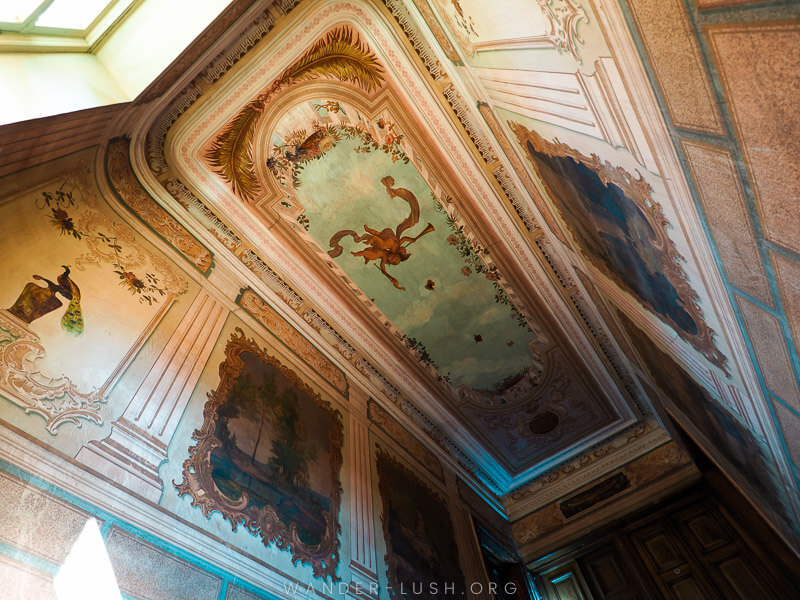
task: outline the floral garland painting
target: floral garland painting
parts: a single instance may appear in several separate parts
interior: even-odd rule
[[[42,415],[47,430],[54,434],[63,423],[102,422],[101,408],[106,392],[175,298],[186,289],[186,284],[165,260],[145,249],[131,228],[110,216],[114,214],[98,198],[95,183],[87,163],[79,159],[73,166],[28,192],[6,199],[0,206],[0,216],[15,223],[0,242],[0,249],[6,257],[0,304],[0,387],[4,396],[30,413]],[[36,248],[35,252],[20,252],[20,248]]]
[[[254,100],[245,106],[217,137],[206,154],[206,158],[213,170],[229,183],[234,193],[244,201],[253,201],[261,189],[253,166],[253,146],[256,127],[267,106],[279,92],[299,82],[324,78],[352,84],[369,93],[379,88],[383,83],[383,68],[373,53],[353,29],[347,26],[342,26],[329,32],[294,62],[265,90]]]

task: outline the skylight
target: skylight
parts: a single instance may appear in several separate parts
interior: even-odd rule
[[[69,38],[90,45],[102,36],[134,2],[134,0],[0,0],[0,32],[6,33],[5,40],[0,39],[0,46],[6,47],[10,43],[23,46],[41,44],[52,46],[53,42],[43,42],[42,36],[50,38]],[[73,42],[70,49],[77,51],[86,50]]]
[[[54,0],[51,4],[43,11],[35,22],[36,26],[77,30],[81,31],[87,29],[100,15],[106,7],[110,4],[110,0]]]
[[[0,22],[8,23],[21,24],[42,4],[41,0],[17,0],[13,2],[6,2],[0,5]]]

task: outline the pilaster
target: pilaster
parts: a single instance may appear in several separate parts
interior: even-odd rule
[[[375,553],[374,514],[372,498],[372,482],[368,426],[364,417],[357,414],[351,414],[350,419],[350,545],[351,549],[350,578],[348,595],[359,600],[376,600],[378,596],[378,584]]]
[[[76,459],[148,499],[158,502],[164,485],[158,474],[159,465],[167,458],[167,447],[221,330],[227,314],[226,307],[202,290],[195,299],[136,392],[123,414],[113,423],[111,434],[103,440],[90,442],[78,452]]]

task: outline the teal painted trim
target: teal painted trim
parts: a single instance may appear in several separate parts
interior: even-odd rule
[[[777,396],[773,395],[773,399],[781,404],[785,408],[799,418],[800,418],[800,411],[793,407]]]
[[[783,298],[779,292],[777,284],[778,278],[772,261],[770,257],[765,264],[766,271],[770,280],[775,282],[776,291],[774,296],[776,307],[776,312],[775,316],[779,320],[789,356],[795,373],[795,380],[800,388],[800,354],[798,350],[798,346],[795,342],[794,337],[785,308]],[[800,255],[797,260],[793,260],[790,255],[789,260],[800,263]],[[767,247],[766,242],[763,246]],[[774,246],[771,242],[769,245]]]
[[[700,25],[723,23],[741,23],[755,21],[777,20],[793,18],[800,14],[800,8],[797,4],[797,0],[768,0],[766,1],[736,6],[718,7],[703,9],[696,9],[700,17]],[[695,3],[691,2],[690,9],[695,9]]]
[[[0,554],[12,559],[34,569],[45,573],[49,575],[54,576],[58,573],[60,566],[40,558],[1,542],[0,543]]]
[[[792,261],[800,263],[800,254],[784,247],[774,243],[769,240],[764,240],[763,244],[767,249]]]
[[[271,595],[263,590],[254,586],[253,585],[232,575],[228,582],[229,586],[234,586],[243,590],[264,600],[278,600],[276,596]],[[304,585],[301,581],[300,585],[301,589],[305,589]]]
[[[65,491],[61,488],[47,482],[34,475],[31,474],[17,466],[0,459],[0,469],[20,479],[37,487],[41,490],[46,492],[63,500],[82,510],[100,518],[101,520],[105,521],[113,517],[109,514]]]
[[[225,600],[228,592],[228,580],[224,579],[221,584],[220,589],[217,600]]]
[[[203,271],[178,248],[157,231],[148,223],[134,210],[125,201],[118,192],[111,179],[108,169],[108,152],[106,146],[106,151],[103,157],[103,167],[107,182],[110,188],[120,203],[135,217],[167,245],[172,248],[196,270],[207,279],[215,265],[215,256],[212,250],[195,237],[192,233],[186,230],[186,233],[208,252],[211,260],[207,269]],[[128,153],[127,158],[130,169],[139,185],[148,196],[152,202],[162,209],[165,213],[180,223],[180,221],[171,214],[152,197],[142,185],[132,166],[130,159],[130,153]],[[126,140],[128,144],[128,149],[130,146],[130,139],[126,136],[110,139],[109,144],[121,139]]]
[[[107,520],[103,522],[103,524],[100,529],[101,536],[103,540],[107,540],[108,534],[111,528],[111,522]]]
[[[766,235],[760,217],[752,182],[741,149],[738,144],[734,124],[723,88],[710,48],[707,36],[704,34],[694,0],[685,0],[688,14],[713,88],[721,115],[732,144],[730,148],[739,178],[742,183],[745,200],[767,278],[775,309],[767,312],[778,318],[796,381],[800,382],[800,360],[786,314],[777,279],[770,255],[770,251],[777,251],[790,260],[800,263],[800,255],[782,248],[766,239]],[[774,19],[784,15],[769,15],[756,11],[751,7],[730,7],[727,12],[746,15],[761,20]],[[690,172],[682,161],[686,179],[691,179]],[[795,13],[800,14],[800,5],[793,0]],[[715,245],[712,237],[706,233],[711,244]],[[763,309],[763,303],[755,301],[756,305]],[[780,424],[776,421],[773,426],[780,430]],[[757,363],[755,355],[751,354],[751,360]],[[744,336],[748,335],[746,329],[741,329]],[[726,279],[725,286],[731,286]],[[749,296],[741,295],[751,300]]]
[[[671,123],[669,128],[673,143],[676,138],[690,139],[688,140],[697,141],[711,145],[720,146],[732,151],[735,147],[735,144],[731,142],[727,136],[693,130],[680,127]],[[682,165],[687,164],[681,160]]]
[[[318,371],[302,357],[284,342],[282,338],[277,335],[264,325],[257,317],[241,304],[241,300],[244,294],[248,290],[252,292],[267,305],[271,307],[273,306],[250,287],[241,289],[239,294],[235,300],[235,302],[243,311],[249,315],[259,324],[261,328],[267,332],[274,338],[278,340],[281,344],[306,365],[315,373],[321,377],[342,394],[345,398],[349,400],[350,383],[345,372],[334,363],[325,357],[332,366],[343,375],[345,382],[345,389],[341,390],[332,382]],[[283,319],[286,324],[312,345],[316,349],[321,352],[314,343],[287,321]]]
[[[769,399],[770,395],[735,297],[738,292],[729,281],[703,207],[675,126],[670,117],[665,100],[627,0],[619,0],[620,6],[663,118],[668,125],[669,136],[679,157],[685,178],[688,183],[699,218],[724,285],[739,328],[764,396]],[[780,294],[772,267],[762,225],[759,217],[751,182],[736,140],[735,130],[706,38],[698,24],[699,17],[693,0],[684,0],[694,35],[698,42],[703,60],[710,77],[712,89],[719,108],[723,125],[728,137],[724,146],[732,152],[736,170],[741,182],[746,205],[768,279],[771,293],[776,306],[769,314],[778,314],[786,337],[786,319],[779,301]],[[773,426],[780,441],[787,465],[793,465],[773,404],[768,401],[767,406]],[[789,338],[785,340],[797,375],[799,365],[793,341]],[[800,493],[800,477],[795,470],[790,469],[797,492]],[[698,138],[701,134],[693,133],[691,138]]]
[[[725,286],[731,290],[734,294],[743,298],[754,305],[778,319],[782,316],[779,311],[765,304],[760,300],[753,297],[732,284],[725,278]]]
[[[277,597],[261,589],[242,581],[238,583],[237,578],[225,570],[159,538],[81,499],[57,486],[51,484],[13,464],[0,459],[0,469],[104,521],[101,531],[104,541],[111,527],[115,527],[128,533],[220,579],[222,588],[227,588],[227,581],[237,581],[237,586],[268,600],[278,600]],[[55,565],[4,544],[0,543],[0,553],[20,561],[41,571],[54,575],[59,570],[59,565]],[[124,596],[130,600],[136,600],[135,598]]]

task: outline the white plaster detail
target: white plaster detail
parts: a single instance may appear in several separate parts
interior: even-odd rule
[[[348,595],[359,600],[377,600],[377,566],[374,527],[374,514],[372,498],[372,485],[369,434],[368,429],[360,417],[351,414],[349,432],[350,454],[350,467],[349,471],[350,483],[350,580],[348,588]]]
[[[159,466],[167,457],[167,447],[220,332],[228,311],[205,291],[201,290],[138,389],[125,411],[113,424],[111,435],[100,441],[93,441],[81,448],[76,459],[150,500],[159,501],[163,485],[158,473]]]
[[[603,140],[615,147],[625,148],[644,166],[653,172],[658,169],[639,121],[625,116],[635,114],[613,58],[603,57],[595,62],[595,72],[588,76],[580,72],[558,72],[478,67],[474,70],[494,105],[521,115]]]

